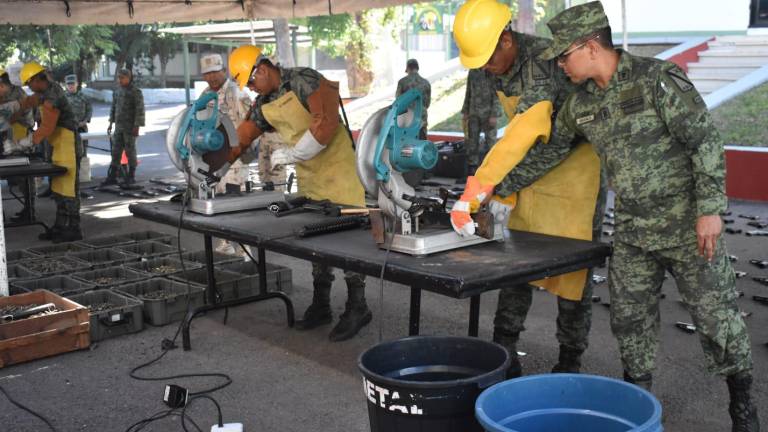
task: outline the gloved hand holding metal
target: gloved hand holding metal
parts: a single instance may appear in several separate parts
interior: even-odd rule
[[[270,155],[272,168],[283,165],[309,160],[313,158],[322,151],[325,147],[317,141],[308,129],[292,148],[279,148]]]
[[[516,204],[517,198],[517,194],[513,194],[506,198],[503,198],[495,194],[488,203],[488,211],[492,213],[496,222],[500,223],[505,227],[507,227],[510,214]]]
[[[457,233],[462,236],[470,236],[475,234],[475,224],[471,217],[471,213],[475,212],[485,200],[491,197],[493,191],[494,185],[490,184],[481,184],[475,176],[468,176],[464,192],[460,198],[453,206],[450,215],[451,222],[452,226]]]
[[[16,143],[12,140],[11,139],[7,139],[3,144],[3,155],[10,155],[18,151],[18,147]]]
[[[22,151],[30,149],[35,146],[34,145],[34,141],[33,143],[32,138],[31,134],[26,136],[17,141],[17,144],[18,150]]]

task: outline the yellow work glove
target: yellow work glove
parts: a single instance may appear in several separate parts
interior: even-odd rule
[[[489,151],[475,174],[479,183],[487,185],[498,185],[525,156],[531,147],[539,140],[548,142],[551,131],[552,104],[548,101],[540,101],[523,113],[517,114],[507,126],[504,135]]]
[[[492,195],[494,185],[490,184],[481,184],[475,176],[468,176],[464,192],[458,201],[454,202],[450,215],[451,223],[454,230],[461,236],[470,236],[475,234],[475,224],[470,215],[478,210],[479,206],[488,198]]]

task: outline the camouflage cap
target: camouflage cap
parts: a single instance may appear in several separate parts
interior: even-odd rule
[[[412,58],[413,59],[408,59],[406,63],[406,72],[408,69],[412,69],[419,70],[419,64],[417,60]]]
[[[124,68],[122,68],[118,70],[117,75],[120,76],[130,77],[132,76],[132,72],[128,69]]]
[[[549,48],[541,53],[540,58],[547,60],[553,59],[564,52],[570,45],[579,39],[592,34],[599,30],[609,26],[609,23],[600,1],[594,1],[572,7],[560,13],[550,20],[547,24],[553,35],[553,41]]]
[[[72,74],[64,76],[64,80],[65,84],[76,84],[77,82],[77,76],[73,74]]]

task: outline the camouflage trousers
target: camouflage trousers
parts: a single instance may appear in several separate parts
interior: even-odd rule
[[[469,165],[479,166],[488,151],[496,142],[497,126],[491,126],[488,118],[482,119],[475,116],[469,116],[467,120],[465,142],[465,147]],[[480,135],[481,131],[484,135],[484,143],[481,143]]]
[[[79,176],[80,166],[80,159],[78,156],[76,164],[76,173],[74,177],[74,197],[67,197],[54,192],[52,193],[52,197],[56,205],[56,218],[53,226],[59,229],[80,229],[80,206],[81,208]]]
[[[658,345],[660,313],[659,308],[659,299],[665,271],[669,272],[675,280],[681,299],[692,318],[703,348],[707,365],[711,373],[726,376],[752,369],[751,349],[746,325],[736,304],[735,276],[727,255],[725,244],[722,237],[718,242],[712,263],[699,256],[696,242],[665,250],[647,251],[623,242],[616,238],[609,268],[609,282],[611,298],[611,328],[618,341],[624,370],[632,377],[640,377],[653,371]]]
[[[594,286],[592,279],[593,269],[589,269],[586,279],[581,301],[575,301],[557,297],[558,315],[556,321],[556,337],[560,345],[582,352],[588,348],[588,336],[591,328],[592,308],[592,303],[591,299]],[[502,288],[499,292],[498,304],[494,324],[494,333],[503,336],[504,340],[510,343],[517,343],[521,332],[525,330],[524,323],[532,303],[532,292],[535,287],[526,284],[506,288]],[[593,239],[600,239],[605,209],[607,193],[607,180],[601,175],[601,182],[595,205],[592,231]]]
[[[121,164],[122,152],[125,151],[128,161],[128,167],[136,167],[138,163],[137,160],[136,137],[132,135],[132,130],[126,130],[117,128],[112,135],[111,160],[111,165],[118,168]]]
[[[335,277],[333,273],[333,268],[319,263],[312,263],[312,270],[314,290],[314,295],[313,302],[324,304],[330,304],[330,290]],[[347,305],[362,305],[366,303],[365,296],[365,275],[350,271],[344,271],[348,292]]]
[[[274,183],[284,183],[286,180],[286,168],[282,165],[275,168],[271,167],[271,154],[277,149],[286,146],[279,134],[275,132],[269,132],[263,134],[260,138],[258,150],[258,164],[259,182],[264,183],[270,181]],[[277,190],[284,190],[280,186]]]

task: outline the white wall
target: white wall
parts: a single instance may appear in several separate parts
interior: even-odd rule
[[[750,0],[625,0],[627,11],[627,26],[629,32],[661,32],[666,33],[704,31],[714,32],[721,31],[746,31],[749,25],[750,11]],[[621,32],[622,27],[621,10],[621,0],[601,0],[614,32]]]

